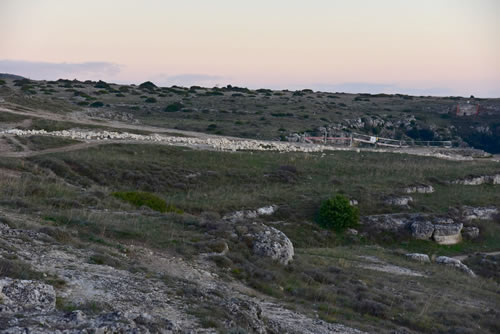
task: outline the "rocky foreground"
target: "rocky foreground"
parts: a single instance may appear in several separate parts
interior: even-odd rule
[[[166,256],[144,248],[129,246],[129,253],[116,255],[141,263],[145,271],[131,272],[106,265],[89,263],[87,259],[93,255],[93,250],[60,243],[54,239],[49,230],[16,229],[0,223],[1,246],[0,251],[1,258],[22,260],[44,275],[40,279],[26,280],[0,278],[0,332],[5,333],[162,333],[214,333],[213,329],[204,328],[200,322],[190,311],[190,305],[201,302],[222,307],[232,320],[225,325],[232,333],[242,333],[235,324],[246,323],[245,331],[259,333],[363,333],[339,324],[332,324],[286,309],[269,298],[256,294],[238,283],[223,281],[215,274],[210,272],[210,264],[201,257],[189,263],[179,258]],[[258,238],[254,251],[265,256],[271,256],[284,263],[293,255],[293,247],[285,235],[275,229],[257,226],[248,228],[246,235]],[[26,220],[26,217],[9,215],[9,219]],[[281,246],[277,248],[272,240],[275,235]],[[57,281],[56,288],[47,283]]]

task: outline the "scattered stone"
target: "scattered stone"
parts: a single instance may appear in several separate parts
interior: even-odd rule
[[[405,188],[404,191],[407,193],[432,193],[435,191],[433,187],[434,186],[422,184],[415,184],[417,185],[412,185]]]
[[[456,268],[457,269],[464,272],[473,277],[476,277],[475,273],[469,268],[460,261],[460,260],[444,256],[440,256],[436,258],[436,263],[445,265]]]
[[[358,231],[357,230],[352,228],[348,228],[346,232],[346,234],[354,236],[357,236],[358,235]]]
[[[409,203],[413,201],[413,198],[410,196],[403,196],[401,197],[392,197],[385,200],[385,204],[389,205],[402,206],[409,206]]]
[[[262,207],[255,210],[248,210],[236,211],[227,215],[223,216],[223,220],[229,221],[234,223],[239,222],[250,219],[254,219],[260,216],[265,216],[272,215],[276,211],[277,207],[276,205],[271,205],[269,206]]]
[[[359,204],[357,200],[353,199],[352,198],[349,202],[351,206],[357,206]]]
[[[408,253],[410,254],[406,254],[406,257],[414,261],[428,263],[430,262],[430,259],[428,255],[427,254],[415,253]]]
[[[267,215],[271,215],[276,211],[277,207],[276,205],[272,205],[268,206],[257,209],[257,214],[260,216]]]
[[[293,244],[285,234],[273,227],[269,227],[265,225],[261,225],[261,231],[256,234],[255,235],[253,246],[253,252],[258,255],[272,258],[285,266],[293,259],[294,251]]]
[[[462,230],[462,235],[465,239],[470,240],[476,239],[479,235],[479,229],[478,227],[468,226],[469,227],[464,227]]]
[[[468,178],[456,180],[451,182],[452,184],[471,185],[492,184],[496,185],[500,183],[500,174],[496,174],[494,175],[472,176],[466,177]]]

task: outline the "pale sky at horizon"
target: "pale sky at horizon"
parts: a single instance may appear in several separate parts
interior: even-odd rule
[[[500,97],[500,0],[386,0],[380,1],[358,0],[345,1],[325,0],[262,0],[244,1],[217,0],[207,1],[195,0],[173,1],[91,0],[81,1],[59,0],[0,0],[0,72],[15,73],[35,79],[101,79],[112,82],[137,83],[150,80],[159,85],[181,85],[224,86],[229,84],[254,88],[312,89],[331,91],[405,93],[419,95],[472,95],[486,97]]]

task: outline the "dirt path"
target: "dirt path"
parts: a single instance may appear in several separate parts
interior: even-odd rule
[[[28,150],[17,152],[0,152],[0,156],[4,157],[8,157],[23,158],[40,155],[51,153],[63,152],[67,152],[84,149],[101,145],[107,144],[111,144],[113,142],[104,142],[94,141],[92,142],[87,142],[71,145],[60,147],[43,150],[36,151]]]
[[[55,121],[71,122],[86,125],[109,127],[127,130],[134,130],[158,133],[169,133],[201,138],[220,138],[222,137],[234,140],[243,140],[242,138],[213,135],[204,133],[189,131],[174,129],[156,127],[144,125],[138,125],[123,123],[119,121],[112,120],[94,121],[87,118],[76,117],[74,114],[60,114],[52,113],[41,110],[24,107],[21,108],[24,110],[17,110],[18,106],[4,102],[4,107],[0,106],[0,112],[7,112],[19,115],[38,118],[47,119]]]
[[[87,118],[78,117],[76,113],[62,114],[50,113],[46,111],[19,106],[9,103],[4,103],[0,108],[0,112],[7,112],[26,116],[53,120],[70,122],[85,125],[109,127],[126,131],[135,130],[161,134],[174,134],[206,140],[208,139],[221,140],[225,140],[236,143],[240,142],[260,142],[272,144],[279,143],[275,141],[256,140],[226,136],[208,134],[204,133],[189,131],[141,125],[128,124],[112,120],[94,121]],[[341,146],[321,146],[324,151],[347,151],[366,152],[411,154],[412,155],[434,157],[449,160],[473,160],[473,158],[468,156],[463,156],[459,151],[451,149],[446,150],[433,148],[399,148],[392,149],[370,148],[364,148]],[[13,157],[23,157],[58,152],[64,152],[81,149],[92,146],[100,145],[101,143],[93,143],[89,143],[73,145],[62,148],[40,151],[35,153],[29,152],[24,153],[24,155],[17,152],[1,152],[0,156]],[[303,147],[313,147],[317,145],[298,143],[290,143],[288,144]],[[494,158],[486,159],[482,158],[482,160],[496,161]],[[201,145],[184,145],[199,148]],[[206,149],[211,147],[201,147]]]

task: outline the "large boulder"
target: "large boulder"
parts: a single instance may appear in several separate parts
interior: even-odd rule
[[[410,254],[406,254],[406,257],[411,260],[419,262],[428,263],[430,262],[430,259],[428,255],[427,254],[415,253],[408,253]]]
[[[473,277],[475,277],[476,276],[474,272],[460,261],[460,260],[444,256],[440,256],[436,258],[436,263],[441,264],[452,267],[464,272]]]
[[[275,228],[264,225],[261,225],[260,229],[261,230],[254,235],[253,250],[254,254],[271,258],[286,266],[293,258],[294,252],[293,244],[285,234]]]
[[[0,280],[0,314],[4,313],[19,312],[41,312],[46,313],[54,310],[55,306],[56,296],[54,288],[50,285],[30,280],[23,280],[4,278]]]
[[[434,232],[432,236],[435,241],[439,244],[445,245],[449,245],[459,243],[462,239],[461,231],[463,227],[463,223],[445,223],[443,224],[434,224]]]
[[[432,236],[434,232],[435,228],[431,221],[426,219],[422,220],[422,219],[418,220],[415,220],[412,224],[411,222],[410,228],[412,237],[423,240],[429,240]]]

